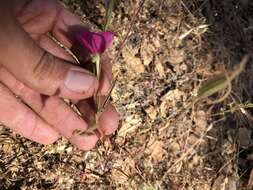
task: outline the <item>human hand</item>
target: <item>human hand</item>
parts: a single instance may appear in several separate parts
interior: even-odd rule
[[[66,137],[77,147],[84,150],[88,150],[94,147],[99,137],[96,134],[73,136],[73,131],[85,131],[88,127],[88,121],[95,113],[91,106],[89,106],[88,100],[83,100],[94,96],[97,91],[102,95],[106,94],[110,88],[111,72],[111,67],[110,62],[106,61],[101,65],[103,65],[101,81],[97,81],[96,77],[86,70],[72,64],[72,57],[52,41],[47,35],[49,32],[58,40],[68,48],[72,48],[74,43],[68,35],[69,29],[73,26],[82,26],[81,21],[60,5],[57,1],[51,0],[12,0],[12,1],[0,1],[0,108],[0,122],[9,127],[16,132],[25,137],[37,142],[44,144],[48,144],[52,143],[62,136]],[[109,103],[105,109],[99,120],[99,128],[103,135],[108,135],[112,133],[117,129],[118,123],[118,115],[114,107]],[[65,104],[62,98],[66,98],[78,102],[78,106],[84,117],[80,118],[69,106]],[[20,97],[21,101],[15,97]]]

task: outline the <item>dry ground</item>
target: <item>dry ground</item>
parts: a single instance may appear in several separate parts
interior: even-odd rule
[[[215,104],[209,102],[218,99],[224,95],[222,91],[207,99],[200,101],[190,108],[185,108],[186,104],[206,81],[223,72],[231,70],[237,66],[245,54],[251,53],[253,45],[253,3],[247,0],[146,0],[127,40],[114,66],[114,74],[118,81],[112,93],[112,99],[121,116],[120,128],[115,134],[106,140],[99,143],[95,150],[87,152],[78,151],[63,139],[50,146],[42,146],[15,135],[4,127],[0,128],[0,189],[135,189],[150,190],[157,189],[186,190],[226,190],[247,189],[247,185],[253,163],[252,135],[253,123],[251,106],[253,91],[253,69],[251,59],[242,74],[232,84],[232,90],[225,101]],[[111,28],[118,34],[111,52],[112,57],[118,54],[120,43],[126,34],[134,17],[133,13],[136,9],[136,1],[132,0],[117,1]],[[85,1],[71,0],[64,0],[65,4],[85,21],[90,23],[96,29],[101,28],[105,11],[100,1],[89,0]]]

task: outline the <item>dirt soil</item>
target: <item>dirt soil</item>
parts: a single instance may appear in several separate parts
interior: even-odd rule
[[[0,126],[0,189],[20,189],[24,190],[49,189],[62,190],[67,189],[134,189],[149,190],[158,189],[181,190],[223,190],[250,189],[253,184],[253,145],[252,133],[253,127],[252,105],[253,85],[253,66],[250,58],[242,74],[233,81],[228,95],[224,96],[226,89],[196,103],[189,108],[187,104],[196,94],[199,88],[209,80],[220,74],[228,73],[239,65],[244,55],[251,54],[253,47],[253,3],[249,0],[146,0],[140,10],[139,18],[134,13],[138,8],[142,1],[127,0],[117,1],[113,16],[113,22],[110,28],[117,34],[114,44],[109,53],[114,59],[117,55],[113,70],[114,76],[117,80],[111,98],[121,117],[119,130],[109,138],[100,142],[94,150],[86,152],[79,151],[63,139],[50,146],[43,146],[27,140]],[[105,14],[105,10],[101,1],[95,0],[80,1],[76,0],[63,0],[66,6],[87,22],[96,30],[101,30]],[[121,42],[128,31],[133,19],[136,19],[124,46],[120,49]],[[223,101],[216,101],[222,98],[225,97]]]

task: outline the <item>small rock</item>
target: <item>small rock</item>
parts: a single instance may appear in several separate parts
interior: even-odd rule
[[[152,62],[154,55],[155,48],[150,44],[149,44],[145,41],[144,41],[141,46],[141,48],[140,52],[143,62],[144,65],[147,66]]]
[[[158,113],[158,112],[157,108],[155,108],[152,106],[151,106],[146,109],[145,110],[145,111],[152,120],[155,120]]]
[[[250,144],[252,140],[251,139],[251,131],[248,129],[244,127],[240,128],[239,129],[239,142],[241,147],[246,147]]]
[[[138,127],[142,122],[141,118],[137,118],[139,117],[135,118],[134,116],[130,116],[126,118],[125,121],[122,122],[122,125],[118,132],[118,136],[123,137],[128,133],[133,133]]]
[[[132,74],[137,75],[138,75],[144,72],[145,70],[145,68],[143,64],[142,63],[141,59],[137,57],[132,53],[130,48],[126,47],[122,49],[122,55],[126,63],[127,64],[129,65],[131,69],[134,73]]]
[[[147,148],[145,152],[150,155],[150,156],[153,160],[158,161],[162,160],[163,156],[163,154],[164,156],[166,152],[164,148],[163,150],[163,144],[165,144],[161,141],[156,140],[158,141],[156,141],[152,140],[148,143]]]
[[[4,153],[8,154],[12,152],[13,150],[13,144],[9,143],[4,144],[6,143],[4,143],[1,148],[1,151],[2,149]]]
[[[196,128],[202,131],[204,131],[206,129],[207,125],[207,116],[206,112],[205,112],[202,110],[199,111],[198,110],[194,116],[194,121],[196,125]]]
[[[164,78],[166,76],[165,73],[164,67],[161,62],[156,62],[155,65],[155,70],[158,72],[159,76]]]
[[[124,183],[126,183],[129,179],[128,175],[129,176],[131,176],[133,171],[135,167],[135,162],[132,158],[128,157],[121,160],[122,159],[119,159],[114,163],[113,168],[111,174],[112,181],[116,181],[123,184]],[[119,168],[121,169],[116,169]]]
[[[212,187],[212,190],[237,190],[237,181],[238,181],[237,177],[226,177],[222,175],[220,175],[215,181]]]
[[[183,50],[178,50],[172,49],[169,51],[169,55],[168,60],[171,64],[178,64],[183,62],[185,58],[185,54]]]
[[[181,91],[177,89],[170,91],[161,98],[162,102],[160,106],[160,110],[161,114],[162,117],[166,117],[169,112],[173,109],[177,108],[177,103],[182,100],[183,95],[184,97],[184,92]]]

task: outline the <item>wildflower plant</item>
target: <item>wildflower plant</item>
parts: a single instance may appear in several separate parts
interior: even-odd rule
[[[93,68],[93,72],[96,76],[99,82],[101,74],[101,57],[102,55],[111,44],[113,40],[114,36],[114,33],[110,31],[106,31],[111,21],[114,2],[114,0],[106,0],[104,2],[107,12],[106,21],[104,25],[104,31],[100,32],[95,32],[85,31],[77,34],[76,37],[77,40],[84,49],[87,50]],[[97,93],[94,97],[95,111],[96,111],[95,122],[91,127],[89,131],[93,131],[97,129],[98,119],[110,97],[111,89],[105,100],[101,105],[101,101]]]
[[[101,56],[111,44],[113,41],[114,33],[108,30],[112,20],[112,16],[115,0],[103,0],[106,10],[106,17],[104,26],[102,32],[95,32],[85,31],[80,33],[75,36],[80,45],[89,53],[90,59],[89,59],[92,64],[93,68],[93,72],[96,76],[99,82],[101,74]],[[113,83],[111,88],[104,101],[105,102],[100,102],[100,98],[97,93],[94,97],[94,101],[96,112],[95,119],[95,123],[85,132],[95,132],[96,129],[98,129],[98,119],[105,107],[107,103],[110,98],[110,96],[115,84],[116,79]],[[122,40],[119,46],[118,53],[112,62],[115,62],[129,35],[134,24],[137,19],[145,1],[146,0],[141,0],[137,5],[136,9],[134,9],[133,18],[131,22],[130,26],[126,34]],[[74,134],[80,134],[79,131],[75,131]]]
[[[77,38],[80,44],[88,51],[93,68],[93,72],[96,76],[99,82],[100,79],[101,73],[101,57],[105,50],[109,47],[113,40],[114,34],[115,33],[107,31],[105,32],[92,32],[86,31],[77,35]],[[96,122],[92,128],[96,130],[97,126],[98,119],[104,107],[100,107],[100,100],[98,95],[96,94],[94,98],[96,117],[95,122]],[[110,94],[107,95],[110,96]]]

